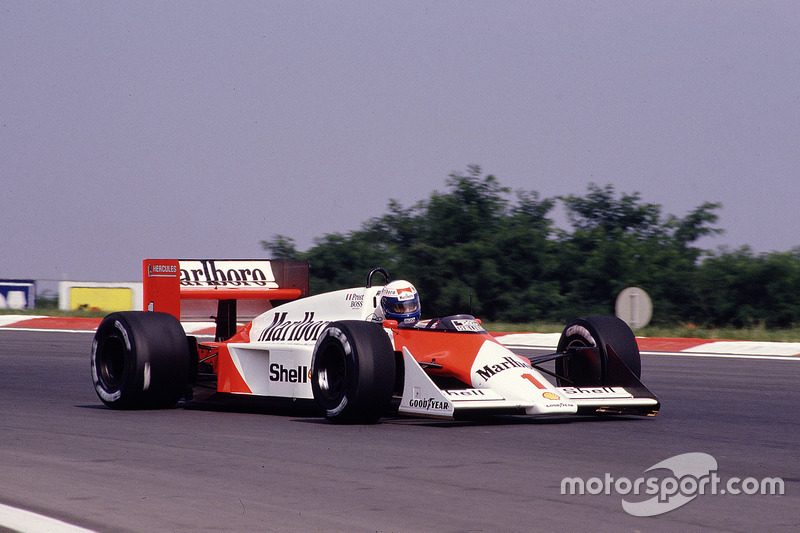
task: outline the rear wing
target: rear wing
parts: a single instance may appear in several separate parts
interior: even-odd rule
[[[248,308],[252,316],[269,309],[279,303],[307,296],[309,291],[309,266],[307,261],[292,260],[212,260],[144,259],[143,264],[143,309],[169,313],[179,319],[189,316],[210,316],[216,303],[216,341],[228,340],[236,331],[237,313],[237,301],[243,301],[243,306]]]

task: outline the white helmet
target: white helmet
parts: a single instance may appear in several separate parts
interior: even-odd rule
[[[419,320],[421,312],[420,300],[416,288],[410,283],[403,280],[390,281],[391,282],[384,286],[380,294],[380,301],[379,312],[382,311],[385,319],[395,320],[399,323],[410,322],[415,322]]]

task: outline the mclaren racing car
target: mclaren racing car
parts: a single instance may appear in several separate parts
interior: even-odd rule
[[[109,407],[123,409],[164,408],[192,398],[193,387],[211,382],[217,393],[314,400],[331,422],[372,423],[390,411],[402,415],[455,418],[487,413],[534,415],[608,414],[656,415],[660,401],[640,382],[640,357],[635,337],[625,323],[614,317],[590,317],[573,320],[565,327],[555,352],[525,357],[515,354],[482,327],[480,320],[465,314],[421,320],[419,297],[411,283],[391,280],[384,269],[370,271],[364,286],[309,296],[309,265],[303,261],[225,260],[144,260],[144,311],[116,312],[105,317],[96,332],[91,349],[91,375],[98,397]],[[214,341],[187,335],[180,318],[204,312],[215,314]],[[256,317],[242,326],[238,323],[238,310]]]

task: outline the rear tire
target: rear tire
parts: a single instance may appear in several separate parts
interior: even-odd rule
[[[174,406],[186,392],[190,381],[190,345],[182,326],[174,316],[165,313],[132,311],[113,313],[105,317],[98,328],[92,345],[91,360],[91,370],[94,387],[101,401],[111,408],[120,409],[165,408]]]
[[[312,390],[317,404],[323,409],[328,420],[339,423],[375,423],[390,406],[395,382],[395,355],[389,338],[380,324],[361,321],[341,321],[330,323],[322,332],[315,347],[312,362]]]
[[[555,366],[559,386],[617,386],[627,382],[625,371],[608,358],[611,350],[638,380],[641,374],[641,363],[639,350],[634,334],[625,322],[615,317],[605,316],[594,316],[574,320],[565,327],[558,344],[557,351],[561,353],[570,348],[595,348],[591,350],[584,350],[557,360]]]

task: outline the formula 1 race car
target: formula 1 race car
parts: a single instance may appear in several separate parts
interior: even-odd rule
[[[385,270],[378,268],[368,273],[365,286],[308,296],[309,270],[307,262],[283,260],[144,260],[143,269],[144,311],[116,312],[105,317],[96,332],[91,350],[91,373],[97,395],[108,407],[126,409],[173,407],[182,398],[191,399],[194,386],[211,380],[219,393],[314,400],[331,422],[370,423],[389,413],[446,418],[462,418],[484,413],[536,415],[629,414],[655,416],[660,401],[640,382],[640,356],[635,337],[626,324],[615,317],[588,317],[571,321],[563,331],[555,353],[523,357],[512,352],[482,327],[480,320],[465,314],[419,321],[419,300],[411,283],[391,281]],[[185,333],[180,318],[205,306],[215,305],[216,340],[205,342]],[[241,328],[237,322],[237,305],[261,307],[254,319]],[[383,278],[385,285],[372,285],[375,277]]]

